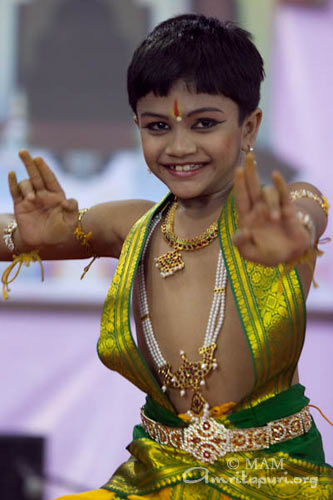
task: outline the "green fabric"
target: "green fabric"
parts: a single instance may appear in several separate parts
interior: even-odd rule
[[[178,417],[177,414],[171,412],[157,403],[151,397],[147,395],[146,398],[146,402],[144,408],[145,415],[153,420],[164,424],[171,427],[184,427],[184,421]]]
[[[301,384],[297,384],[269,399],[253,407],[228,414],[228,419],[232,425],[238,428],[246,428],[262,426],[271,421],[279,419],[296,413],[306,406],[309,402],[309,398],[304,395],[305,388]],[[310,431],[303,435],[288,441],[270,446],[266,453],[274,453],[279,451],[287,453],[296,458],[301,458],[317,465],[326,465],[321,436],[314,422]],[[147,396],[144,410],[147,417],[153,420],[172,427],[183,427],[184,423],[181,419],[158,404],[151,397]],[[133,439],[137,439],[141,437],[149,437],[141,425],[135,427],[133,434]]]
[[[325,458],[321,435],[316,426],[313,420],[311,429],[305,434],[286,442],[273,445],[267,450],[264,450],[268,453],[275,453],[280,451],[287,453],[292,457],[304,460],[320,466],[324,466],[332,467],[325,462]]]
[[[144,407],[145,415],[153,420],[164,424],[171,427],[185,427],[186,425],[178,416],[160,405],[154,400],[150,396],[146,395],[146,402]],[[133,430],[133,440],[139,439],[143,437],[149,438],[149,436],[141,425],[136,425]]]
[[[264,425],[268,422],[274,420],[296,413],[306,406],[309,402],[309,398],[304,395],[305,388],[300,383],[291,387],[287,390],[280,393],[274,397],[264,401],[256,406],[236,412],[231,413],[228,418],[233,425],[240,428],[246,428]],[[172,427],[184,427],[184,422],[178,416],[162,407],[149,396],[147,396],[144,408],[145,413],[148,418]]]
[[[297,413],[309,403],[309,399],[304,394],[305,388],[301,384],[297,384],[269,399],[253,407],[235,412],[230,414],[228,418],[233,425],[240,428],[246,428],[260,426],[264,425],[269,422],[275,420]]]

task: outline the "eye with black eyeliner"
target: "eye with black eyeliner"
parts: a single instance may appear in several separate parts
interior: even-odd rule
[[[217,125],[224,122],[224,120],[219,121],[211,118],[199,118],[201,119],[197,119],[195,123],[193,124],[192,128],[202,130],[206,130],[212,128]]]
[[[151,122],[141,128],[148,129],[149,131],[158,132],[163,132],[169,130],[169,125],[166,123],[161,121],[157,121],[155,122]]]

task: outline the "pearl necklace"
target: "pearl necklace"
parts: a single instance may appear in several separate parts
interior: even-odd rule
[[[165,359],[160,349],[154,333],[152,324],[150,318],[146,288],[145,284],[144,265],[144,258],[152,234],[161,219],[161,214],[159,214],[153,219],[143,251],[141,262],[138,269],[138,284],[139,306],[144,336],[151,356],[163,381],[162,391],[166,392],[167,388],[179,389],[181,397],[186,394],[186,389],[191,389],[193,393],[191,407],[192,412],[199,415],[207,404],[199,389],[205,385],[205,377],[213,370],[217,369],[218,365],[216,360],[213,356],[216,348],[216,342],[224,320],[227,274],[221,250],[219,254],[217,266],[213,299],[209,315],[203,346],[198,350],[202,360],[194,362],[189,361],[184,351],[180,350],[180,355],[183,362],[176,372],[172,372],[171,366]]]

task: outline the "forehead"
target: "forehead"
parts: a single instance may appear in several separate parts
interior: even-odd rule
[[[172,87],[168,95],[166,96],[157,96],[152,92],[139,99],[137,105],[137,110],[138,114],[149,111],[169,112],[176,99],[181,106],[183,112],[186,113],[196,108],[209,107],[216,107],[221,109],[225,112],[238,112],[238,106],[233,100],[221,94],[196,93],[194,89],[192,90],[190,86],[183,81],[177,81]]]

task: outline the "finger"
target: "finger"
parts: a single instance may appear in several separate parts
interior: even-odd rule
[[[290,204],[285,206],[281,209],[284,220],[285,227],[287,232],[291,234],[296,235],[298,238],[305,234],[304,229],[306,230],[303,225],[300,221],[294,206],[290,202]]]
[[[253,239],[252,235],[249,230],[247,233],[240,234],[242,233],[238,230],[234,235],[233,241],[238,249],[239,252],[242,257],[243,258],[248,261],[264,264],[263,260],[263,256],[258,253],[258,247]]]
[[[265,265],[264,260],[263,262],[263,257],[258,256],[258,251],[257,246],[251,243],[247,243],[249,244],[242,246],[239,250],[240,253],[243,258],[244,259],[251,262],[254,262]]]
[[[278,190],[273,186],[266,186],[262,188],[262,197],[267,206],[270,217],[274,220],[279,220],[281,215],[280,206],[280,195]]]
[[[236,169],[235,176],[235,197],[237,210],[240,217],[244,216],[250,209],[251,205],[246,182],[243,168],[240,167]]]
[[[55,175],[52,170],[48,167],[47,163],[40,157],[35,157],[34,162],[37,167],[39,171],[39,173],[42,178],[46,188],[50,191],[55,192],[64,192]]]
[[[284,220],[284,226],[287,234],[290,234],[293,241],[297,242],[297,246],[295,248],[296,253],[294,257],[295,259],[299,257],[299,248],[303,248],[302,253],[309,247],[313,248],[313,238],[315,235],[310,234],[310,232],[302,223],[299,218],[296,210],[292,203],[288,204],[290,205],[286,205],[281,209]]]
[[[8,179],[9,189],[14,203],[18,203],[23,200],[23,197],[18,185],[16,176],[15,172],[11,171],[8,175]]]
[[[18,185],[18,187],[24,199],[25,198],[31,200],[35,199],[35,193],[34,188],[30,180],[28,179],[23,179]]]
[[[255,157],[253,153],[250,152],[246,154],[245,161],[245,167],[244,169],[245,173],[245,177],[250,198],[252,204],[256,203],[257,201],[261,199],[261,184],[257,172]]]
[[[77,200],[73,199],[67,199],[62,202],[62,206],[66,212],[77,212],[78,210],[78,204]]]
[[[233,236],[233,243],[239,248],[240,248],[251,241],[251,235],[250,231],[246,228],[244,228],[236,231]]]
[[[244,259],[255,262],[258,259],[257,250],[256,246],[253,243],[250,236],[250,239],[245,240],[241,241],[234,242],[237,247],[239,252]]]
[[[283,177],[278,171],[274,171],[272,174],[272,178],[275,186],[279,193],[280,199],[280,205],[283,206],[288,205],[290,204],[290,200],[288,187]]]
[[[22,150],[19,152],[19,156],[24,164],[26,168],[31,183],[33,187],[36,191],[45,189],[45,186],[43,180],[37,167],[34,161],[27,150]]]

